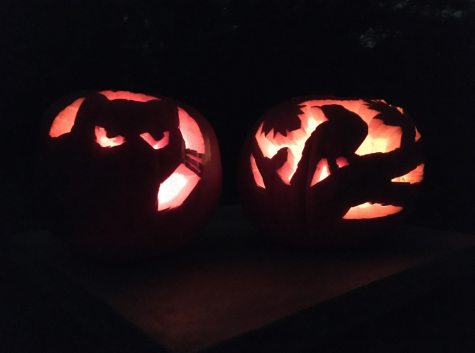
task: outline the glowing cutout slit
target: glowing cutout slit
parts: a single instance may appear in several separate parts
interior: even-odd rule
[[[166,131],[164,133],[164,137],[158,141],[153,138],[149,133],[143,133],[139,135],[148,143],[148,144],[152,146],[155,150],[163,148],[167,146],[169,142],[169,133],[170,132]]]
[[[258,168],[254,157],[251,153],[250,158],[251,168],[256,184],[260,187],[264,189],[265,189],[265,185],[261,174]]]
[[[311,183],[311,187],[312,186],[328,177],[330,174],[328,163],[326,159],[321,159],[317,164]]]
[[[424,172],[424,164],[420,164],[414,169],[408,173],[402,176],[394,178],[390,181],[395,182],[407,182],[411,184],[418,183],[419,183],[423,180]]]
[[[168,209],[175,208],[181,205],[193,190],[201,178],[183,164],[180,164],[174,172],[162,183],[161,183],[157,197],[158,201],[158,211],[162,211]]]
[[[153,100],[159,100],[158,98],[139,93],[135,93],[124,91],[112,91],[108,90],[110,91],[101,91],[100,94],[104,95],[107,99],[112,101],[113,100],[121,99],[134,101],[139,102],[147,102]]]
[[[187,152],[187,157],[189,157],[189,158],[194,160],[200,163],[202,163],[203,159],[203,158],[195,156],[191,154],[188,154]]]
[[[369,219],[383,217],[395,214],[402,211],[403,207],[390,205],[384,205],[377,203],[371,203],[367,202],[350,208],[348,212],[343,216],[343,219]]]
[[[200,129],[198,125],[194,119],[190,117],[188,113],[183,109],[178,107],[179,124],[179,128],[184,139],[186,148],[193,150],[201,154],[205,154],[205,145],[203,137]]]

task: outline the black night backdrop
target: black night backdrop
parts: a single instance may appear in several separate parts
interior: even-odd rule
[[[195,107],[213,125],[220,144],[224,181],[221,204],[237,203],[237,168],[240,149],[251,126],[266,110],[287,99],[310,94],[379,98],[408,110],[414,118],[425,143],[426,163],[424,186],[416,211],[408,222],[428,227],[475,234],[475,190],[473,173],[475,162],[475,0],[363,0],[359,1],[285,0],[248,1],[228,0],[203,1],[159,0],[74,1],[54,0],[45,1],[3,0],[0,11],[0,107],[1,159],[0,174],[1,236],[37,228],[32,199],[37,140],[43,112],[57,99],[72,92],[91,89],[109,89],[158,94],[171,97]]]

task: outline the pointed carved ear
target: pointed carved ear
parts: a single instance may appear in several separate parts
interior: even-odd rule
[[[58,113],[52,123],[49,132],[49,136],[53,138],[59,137],[59,136],[70,133],[77,124],[81,124],[82,121],[92,117],[96,110],[98,105],[104,104],[107,98],[99,94],[95,93],[85,97],[81,97],[76,99],[65,108]]]
[[[80,107],[76,118],[76,122],[73,127],[74,129],[83,125],[96,124],[97,122],[97,117],[101,116],[105,106],[109,101],[106,97],[98,93],[93,93],[95,94],[88,95]]]
[[[178,106],[172,102],[165,100],[155,100],[147,102],[147,107],[151,115],[155,121],[162,121],[167,125],[162,125],[161,127],[164,131],[168,131],[179,127]],[[162,119],[162,117],[166,117],[166,119]]]
[[[100,118],[102,115],[105,107],[108,102],[107,98],[101,94],[97,93],[93,93],[85,98],[78,110],[74,124],[71,130],[71,136],[77,136],[75,135],[82,136],[89,135],[95,140],[95,126],[100,124]]]

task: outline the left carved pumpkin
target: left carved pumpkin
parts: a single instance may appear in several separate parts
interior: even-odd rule
[[[51,227],[72,244],[101,259],[138,259],[176,248],[192,239],[207,222],[218,202],[222,183],[221,164],[218,143],[212,127],[197,111],[169,98],[119,91],[101,91],[70,99],[53,111],[42,138],[43,147],[39,165],[41,184],[45,186],[45,197],[53,201],[49,216]]]

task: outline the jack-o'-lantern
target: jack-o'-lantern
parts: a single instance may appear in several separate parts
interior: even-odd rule
[[[42,137],[43,151],[40,161],[40,174],[45,190],[45,197],[54,201],[49,213],[51,226],[68,241],[92,255],[104,259],[134,259],[146,257],[175,248],[189,241],[206,223],[217,204],[221,189],[221,163],[217,139],[211,126],[196,110],[169,98],[119,91],[91,92],[81,97],[75,97],[53,111]]]
[[[414,205],[418,189],[423,178],[424,168],[421,137],[408,113],[381,100],[349,99],[310,96],[293,99],[275,107],[263,115],[253,128],[246,141],[242,153],[240,171],[240,185],[243,205],[254,222],[270,237],[284,242],[322,246],[348,245],[374,236],[402,220]]]

